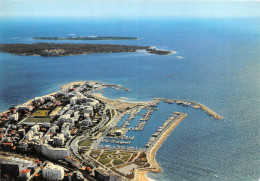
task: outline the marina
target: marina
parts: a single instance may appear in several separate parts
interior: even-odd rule
[[[142,119],[139,120],[141,121],[148,121],[150,117],[152,114],[156,109],[148,109],[144,116],[143,115]]]
[[[135,118],[137,114],[141,112],[142,108],[142,106],[137,106],[130,114],[130,116],[126,119],[129,120],[133,120]]]
[[[100,146],[106,146],[115,147],[119,146],[132,147],[144,148],[148,149],[161,135],[168,127],[168,126],[172,124],[181,117],[183,116],[183,113],[173,112],[172,106],[167,103],[163,101],[159,101],[155,100],[157,107],[151,107],[149,103],[145,108],[146,109],[134,108],[130,114],[126,114],[117,125],[118,130],[125,129],[129,130],[124,134],[119,136],[106,136],[104,140],[100,144]],[[167,113],[164,117],[161,116],[162,111]],[[130,120],[131,114],[136,116]],[[136,113],[138,109],[138,113]]]

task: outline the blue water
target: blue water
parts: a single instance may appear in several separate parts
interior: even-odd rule
[[[158,174],[147,174],[155,180],[226,180],[257,181],[260,177],[260,121],[260,50],[260,19],[162,19],[132,21],[128,20],[95,21],[80,19],[64,19],[34,19],[30,20],[16,19],[0,20],[0,43],[34,43],[40,41],[32,40],[33,36],[66,36],[71,33],[83,36],[93,35],[106,36],[131,36],[143,38],[137,41],[114,41],[105,43],[142,45],[150,45],[164,49],[178,51],[177,55],[187,57],[179,60],[176,55],[162,56],[137,53],[126,53],[87,55],[60,57],[19,56],[4,53],[0,53],[0,111],[6,110],[10,104],[20,104],[31,98],[55,91],[62,85],[73,81],[88,80],[94,80],[114,84],[120,84],[131,89],[131,92],[121,92],[118,96],[115,90],[106,95],[111,98],[127,97],[134,101],[147,101],[157,97],[185,99],[199,102],[206,105],[224,117],[224,120],[215,120],[200,111],[178,106],[172,107],[174,111],[186,112],[189,114],[172,133],[157,152],[156,160],[161,164],[162,172]],[[81,43],[104,43],[95,41],[77,41]],[[166,116],[167,112],[161,114]]]

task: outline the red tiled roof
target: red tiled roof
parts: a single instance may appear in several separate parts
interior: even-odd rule
[[[23,170],[19,173],[27,173],[31,171],[30,169],[25,169],[27,170]]]

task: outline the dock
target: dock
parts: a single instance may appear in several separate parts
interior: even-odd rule
[[[147,121],[151,118],[150,117],[154,111],[156,109],[148,109],[147,111],[140,120],[141,121]]]
[[[110,87],[116,90],[120,90],[121,89],[128,92],[131,90],[120,85],[117,85],[107,84],[102,86],[106,87]]]
[[[126,120],[133,120],[138,113],[140,113],[143,107],[141,106],[136,107],[138,108],[134,108],[134,109]]]
[[[148,148],[153,146],[160,138],[169,128],[170,127],[175,123],[176,123],[180,120],[184,119],[184,118],[188,115],[184,113],[174,112],[174,114],[167,119],[156,131],[150,138],[146,145],[144,146]]]

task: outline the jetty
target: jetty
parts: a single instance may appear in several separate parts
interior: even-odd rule
[[[175,123],[179,120],[182,119],[188,115],[184,113],[174,112],[173,111],[174,115],[170,116],[156,131],[150,138],[146,145],[144,146],[148,148],[154,145],[157,140],[160,139],[161,135],[174,123]]]
[[[129,88],[126,88],[120,85],[104,84],[103,86],[105,87],[109,87],[115,89],[116,90],[120,90],[121,89],[128,92],[131,91]]]
[[[138,113],[140,113],[143,107],[141,106],[139,106],[133,109],[133,110],[127,119],[128,120],[133,120]]]
[[[166,139],[171,132],[187,115],[186,113],[180,113],[176,112],[175,115],[172,116],[165,121],[162,126],[163,128],[159,135],[156,137],[152,136],[146,145],[147,149],[147,154],[148,162],[150,163],[150,167],[143,169],[141,169],[144,173],[148,171],[157,173],[161,171],[161,169],[159,165],[160,164],[156,162],[155,157],[157,151],[161,145]]]
[[[199,109],[200,109],[206,113],[207,114],[211,116],[215,119],[223,119],[222,116],[221,116],[213,111],[209,108],[202,104],[192,101],[183,100],[173,99],[157,98],[154,99],[156,100],[163,101],[169,104],[171,104],[175,103],[179,105],[182,105],[187,107],[192,105],[192,108]]]
[[[141,121],[148,121],[150,117],[155,110],[156,109],[148,109],[146,113],[144,115],[140,120]]]

